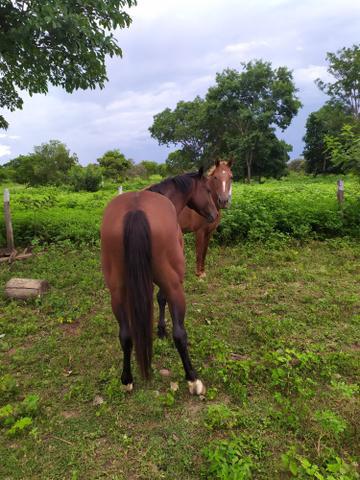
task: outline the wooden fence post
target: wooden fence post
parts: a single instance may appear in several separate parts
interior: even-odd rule
[[[340,205],[344,202],[344,181],[341,179],[340,178],[337,182],[337,198]]]
[[[7,187],[4,191],[4,212],[6,229],[7,243],[7,247],[12,251],[15,249],[13,233],[13,232],[10,209],[10,193]]]

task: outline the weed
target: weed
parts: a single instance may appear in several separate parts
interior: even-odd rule
[[[360,477],[356,471],[356,464],[347,464],[344,460],[334,454],[329,458],[325,459],[320,466],[310,461],[306,458],[296,452],[296,448],[292,446],[286,453],[282,455],[282,460],[284,468],[291,473],[293,477],[299,480],[356,480]]]
[[[214,441],[208,446],[204,448],[202,452],[207,462],[207,466],[203,473],[205,478],[224,480],[247,480],[252,478],[252,472],[257,470],[257,463],[265,454],[263,444],[257,440],[244,435],[234,436],[227,440]]]

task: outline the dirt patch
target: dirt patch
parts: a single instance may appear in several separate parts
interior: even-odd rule
[[[80,333],[80,322],[81,321],[77,320],[71,323],[67,323],[61,324],[61,329],[64,333],[65,335],[74,336],[78,336]]]
[[[68,410],[70,411],[65,411],[61,412],[61,416],[66,419],[76,418],[80,415],[79,414],[77,411],[73,410]]]
[[[205,405],[205,402],[204,402],[199,399],[196,399],[193,401],[188,402],[187,409],[188,412],[191,417],[198,417],[200,413],[203,409]]]

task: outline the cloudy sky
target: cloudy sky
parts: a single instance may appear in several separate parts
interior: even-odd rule
[[[93,162],[108,149],[119,148],[124,154],[137,162],[143,160],[164,161],[170,151],[164,147],[159,147],[148,131],[154,115],[167,107],[173,108],[179,100],[191,100],[197,95],[204,96],[207,90],[215,81],[215,74],[227,67],[241,69],[241,62],[259,58],[272,62],[274,67],[285,65],[293,70],[299,96],[304,106],[292,124],[281,136],[293,146],[292,159],[302,153],[305,120],[310,112],[318,109],[326,99],[313,82],[316,78],[329,79],[326,68],[326,51],[334,52],[341,48],[360,42],[360,0],[138,0],[138,6],[129,11],[134,21],[130,28],[119,32],[118,37],[125,56],[108,61],[108,81],[104,90],[82,91],[70,95],[59,89],[51,88],[48,95],[24,96],[24,110],[4,114],[11,125],[7,131],[0,131],[0,164],[18,155],[32,151],[33,147],[51,139],[58,139],[66,143],[71,152],[76,152],[82,165]]]

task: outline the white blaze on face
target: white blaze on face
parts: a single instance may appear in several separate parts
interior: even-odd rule
[[[222,181],[223,191],[225,194],[226,190],[226,181],[224,181],[226,180]]]

